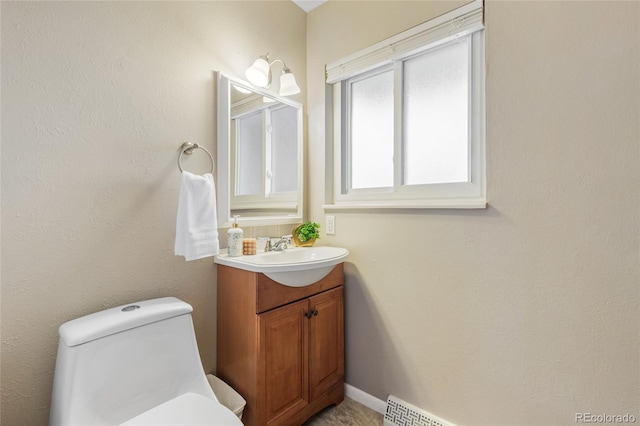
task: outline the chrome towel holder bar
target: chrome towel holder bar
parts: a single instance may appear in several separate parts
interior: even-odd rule
[[[195,149],[201,149],[205,151],[208,155],[210,159],[211,163],[211,169],[210,173],[214,174],[213,173],[215,168],[214,165],[214,160],[212,155],[210,151],[196,143],[185,142],[181,145],[180,149],[180,153],[178,157],[178,167],[181,173],[184,171],[181,162],[183,154],[191,155]]]

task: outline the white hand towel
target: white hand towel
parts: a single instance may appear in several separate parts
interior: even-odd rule
[[[219,254],[219,244],[214,182],[212,174],[208,173],[201,176],[184,171],[182,176],[177,215],[175,247],[175,255],[184,256],[186,261],[194,260]]]

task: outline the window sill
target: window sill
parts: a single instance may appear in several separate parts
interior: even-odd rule
[[[487,209],[487,201],[483,198],[474,198],[472,199],[456,199],[446,200],[448,199],[417,201],[410,201],[404,202],[400,201],[378,202],[364,202],[360,201],[352,202],[341,202],[337,204],[326,204],[321,207],[325,210],[348,210],[371,209]]]

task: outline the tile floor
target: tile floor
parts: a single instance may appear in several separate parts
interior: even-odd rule
[[[383,415],[349,398],[345,398],[341,404],[329,407],[320,412],[303,424],[303,426],[383,426]]]

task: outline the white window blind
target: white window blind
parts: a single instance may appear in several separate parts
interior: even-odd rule
[[[483,21],[483,0],[475,0],[470,3],[426,22],[333,63],[326,65],[326,82],[332,84],[398,59],[448,42],[456,38],[470,34],[484,28]]]

